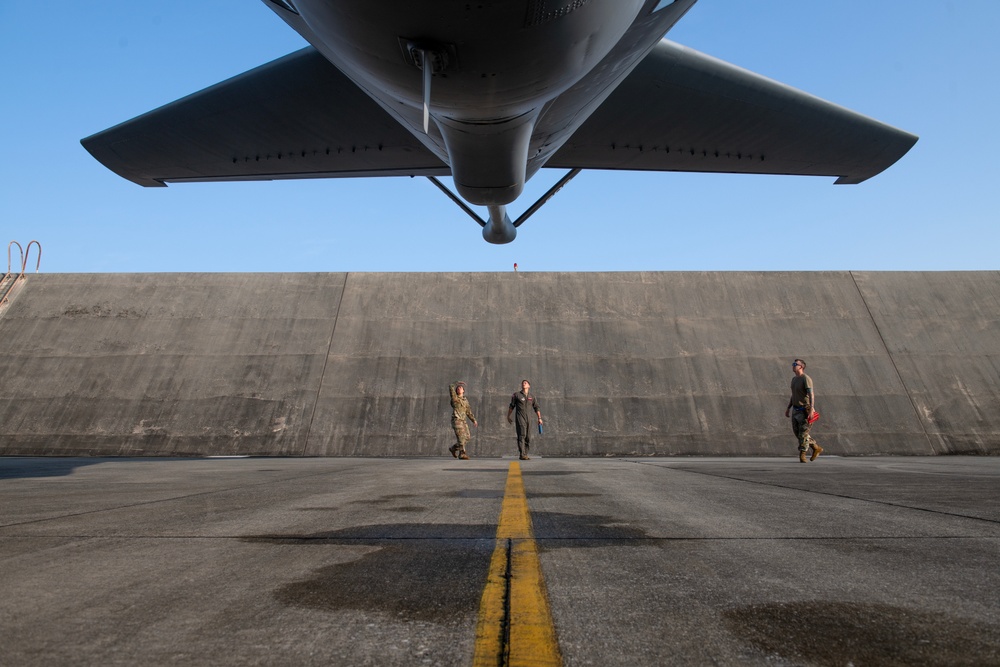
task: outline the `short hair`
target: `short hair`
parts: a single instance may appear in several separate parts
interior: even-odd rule
[[[793,364],[794,363],[796,362],[800,364],[803,369],[805,369],[807,365],[805,361],[797,358],[793,360]]]
[[[528,379],[523,379],[522,381],[522,385],[523,383],[527,383],[531,384],[530,383]]]

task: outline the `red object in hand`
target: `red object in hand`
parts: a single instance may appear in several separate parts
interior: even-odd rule
[[[814,411],[812,415],[807,418],[808,423],[811,424],[817,421],[820,417],[820,413],[817,412],[819,411]]]

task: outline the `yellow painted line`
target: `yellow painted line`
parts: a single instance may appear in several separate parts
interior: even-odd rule
[[[477,667],[563,665],[559,649],[531,524],[519,462],[511,462],[508,474],[494,549],[479,609],[473,665]]]

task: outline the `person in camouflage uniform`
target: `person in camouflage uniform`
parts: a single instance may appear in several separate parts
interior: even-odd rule
[[[810,420],[815,412],[815,395],[811,378],[805,374],[806,363],[800,359],[795,359],[792,366],[794,375],[791,381],[791,396],[785,412],[785,418],[791,417],[792,421],[793,432],[798,440],[799,458],[800,462],[807,463],[807,451],[811,445],[813,451],[811,456],[808,460],[813,461],[824,451],[809,434],[811,424]]]
[[[466,449],[466,444],[470,438],[470,431],[466,420],[470,418],[474,426],[479,426],[465,396],[465,382],[454,382],[450,386],[451,405],[453,409],[452,424],[457,440],[456,444],[449,448],[450,453],[456,458],[464,460],[469,459]]]

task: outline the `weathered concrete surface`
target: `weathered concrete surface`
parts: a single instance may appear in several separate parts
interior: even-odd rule
[[[345,274],[143,274],[139,275],[55,274],[31,276],[0,318],[0,451],[7,454],[90,455],[184,455],[252,453],[280,455],[305,455],[309,420],[326,360]]]
[[[1000,275],[996,272],[965,273],[858,273],[856,279],[896,370],[913,404],[914,410],[935,451],[954,453],[981,453],[986,449],[996,453],[1000,436],[1000,410],[996,401],[1000,392]]]
[[[788,455],[796,451],[785,411],[793,356],[807,359],[823,417],[815,434],[830,454],[889,454],[1000,453],[1000,349],[1000,272],[912,273],[684,273],[226,274],[34,275],[0,315],[0,455],[125,454],[129,455],[226,454],[386,456],[442,454],[451,442],[447,384],[463,378],[480,423],[469,448],[474,456],[496,456],[514,451],[513,429],[504,421],[510,395],[528,377],[543,409],[547,430],[532,443],[541,455]]]
[[[478,607],[486,582],[510,461],[441,458],[203,459],[0,458],[0,625],[3,629],[2,664],[20,667],[63,665],[472,665]],[[793,458],[545,458],[519,464],[558,642],[566,665],[1000,665],[1000,457],[825,457],[803,466]]]

